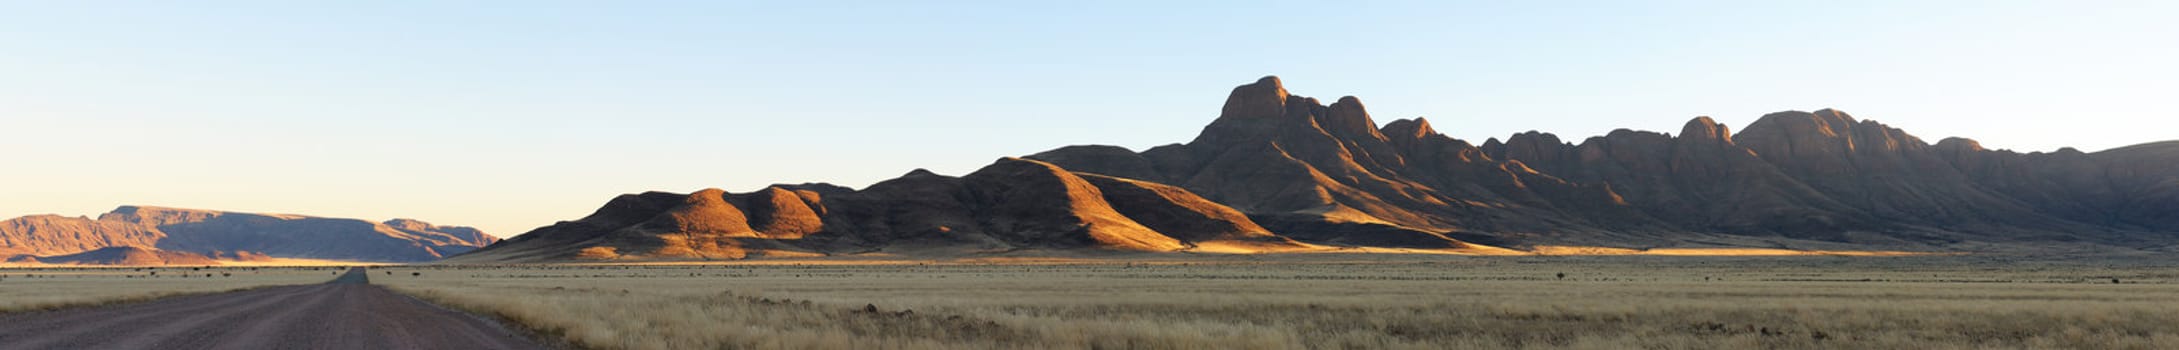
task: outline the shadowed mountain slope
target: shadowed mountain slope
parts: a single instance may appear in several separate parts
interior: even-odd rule
[[[541,228],[453,261],[549,261],[567,259],[714,259],[756,256],[940,251],[989,252],[1023,249],[1081,249],[1146,252],[1207,251],[1244,242],[1257,248],[1215,251],[1263,252],[1336,246],[1450,250],[1565,245],[1628,247],[1748,247],[1793,249],[2036,250],[2056,245],[2085,249],[2172,249],[2179,233],[2179,144],[2167,141],[2090,154],[2073,151],[2023,154],[1988,150],[1968,139],[1948,139],[1933,145],[1901,130],[1833,110],[1779,112],[1764,116],[1738,133],[1708,117],[1694,118],[1674,134],[1622,129],[1571,144],[1550,133],[1528,132],[1476,144],[1444,136],[1428,119],[1400,119],[1379,126],[1358,97],[1343,97],[1329,104],[1289,93],[1275,76],[1234,88],[1217,116],[1192,141],[1135,151],[1113,145],[1068,146],[1020,158],[1007,158],[959,179],[919,170],[859,191],[823,184],[776,186],[741,195],[710,189],[692,194],[652,193],[621,196],[588,217]]]
[[[1308,246],[1270,234],[1241,213],[1174,187],[1101,175],[1070,172],[1045,162],[1006,157],[967,176],[950,177],[919,170],[859,191],[825,184],[779,185],[739,195],[712,188],[687,194],[655,192],[620,196],[586,218],[554,224],[447,261],[452,262],[511,262],[577,260],[704,260],[872,252],[999,252],[1020,249],[1080,249],[1117,252],[1174,252],[1215,244],[1221,249],[1296,249]]]
[[[1514,245],[1554,244],[1677,245],[1693,240],[1753,238],[1738,244],[1842,243],[1851,245],[1945,249],[1969,242],[2087,242],[2149,248],[2175,237],[2173,187],[2179,148],[2169,141],[2088,154],[2075,151],[2029,154],[1985,150],[1967,140],[1931,145],[1901,130],[1833,110],[1772,113],[1737,134],[1706,116],[1689,121],[1676,135],[1623,129],[1572,144],[1548,133],[1528,132],[1478,145],[1440,135],[1425,118],[1396,120],[1379,127],[1356,97],[1344,97],[1328,105],[1286,92],[1280,79],[1269,77],[1233,89],[1219,117],[1191,142],[1157,147],[1138,153],[1114,146],[1069,146],[1029,156],[1075,170],[1174,184],[1257,217],[1276,233],[1341,242],[1342,226],[1373,225],[1381,229],[1361,232],[1379,239],[1390,231],[1406,230]]]

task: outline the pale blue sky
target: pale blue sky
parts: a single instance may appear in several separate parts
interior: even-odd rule
[[[2178,137],[2169,105],[2179,90],[2179,1],[1933,1],[1441,2],[1096,2],[912,2],[284,1],[0,1],[0,217],[45,213],[93,215],[125,203],[384,219],[397,216],[480,227],[502,236],[587,214],[615,194],[652,190],[689,191],[712,186],[743,192],[772,183],[827,182],[859,187],[921,167],[957,176],[996,159],[1072,144],[1115,144],[1137,149],[1187,140],[1215,116],[1228,89],[1264,75],[1281,75],[1294,93],[1325,98],[1360,95],[1380,122],[1425,115],[1451,136],[1475,141],[1527,130],[1549,131],[1574,140],[1620,128],[1672,131],[1692,116],[1709,115],[1738,128],[1767,112],[1833,107],[1898,126],[1931,141],[1948,136],[1972,136],[1997,149],[2051,150],[2070,145],[2089,151]]]

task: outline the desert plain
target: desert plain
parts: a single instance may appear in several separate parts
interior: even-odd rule
[[[2159,259],[2116,257],[2077,258],[1972,256],[1467,256],[1382,254],[991,258],[942,260],[848,259],[743,261],[730,263],[379,266],[370,268],[371,283],[442,306],[494,320],[550,346],[589,349],[1492,349],[1684,349],[1695,348],[1852,349],[2158,349],[2179,347],[2179,268]],[[7,313],[140,302],[156,297],[325,281],[339,268],[208,268],[163,268],[159,279],[135,268],[11,269],[0,283]]]

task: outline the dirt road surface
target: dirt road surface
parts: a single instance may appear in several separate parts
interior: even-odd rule
[[[494,349],[539,349],[545,347],[484,319],[435,306],[368,284],[368,274],[358,267],[326,284],[264,288],[226,293],[177,297],[141,303],[0,316],[0,349]]]

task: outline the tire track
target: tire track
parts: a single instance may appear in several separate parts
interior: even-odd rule
[[[31,349],[241,349],[245,348],[374,349],[537,349],[545,347],[478,317],[433,306],[369,284],[366,270],[356,267],[328,284],[264,288],[226,293],[171,298],[132,304],[0,316],[0,350]]]

